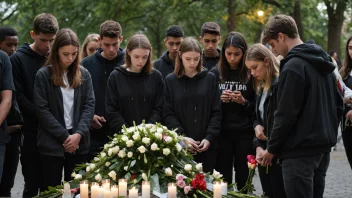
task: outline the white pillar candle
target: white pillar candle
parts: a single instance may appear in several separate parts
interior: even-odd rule
[[[91,198],[98,198],[99,192],[99,188],[100,188],[98,183],[97,182],[93,182],[91,185]]]
[[[70,185],[69,183],[65,183],[64,185],[64,189],[63,198],[71,198],[71,194]]]
[[[104,186],[105,191],[104,189],[104,198],[111,198],[111,193],[110,189],[108,189],[105,187]]]
[[[88,198],[88,181],[81,181],[80,186],[80,197],[83,198]]]
[[[105,179],[103,180],[102,181],[102,185],[105,189],[109,189],[110,191],[110,179]]]
[[[101,186],[98,191],[98,198],[104,198],[104,196],[105,188]]]
[[[222,191],[221,183],[219,182],[214,182],[213,185],[213,198],[220,198],[222,197],[221,193]]]
[[[168,198],[177,198],[177,189],[175,183],[169,183],[168,186]]]
[[[150,182],[148,181],[143,181],[142,184],[142,198],[150,198]]]
[[[114,184],[111,188],[111,197],[114,198],[118,198],[118,187],[115,185]]]
[[[119,196],[127,196],[127,180],[125,179],[120,179],[118,184],[119,186]]]
[[[129,198],[138,198],[138,189],[134,187],[133,188],[129,190]]]
[[[227,195],[228,193],[227,188],[228,190],[228,186],[227,182],[221,182],[222,191],[222,195]]]

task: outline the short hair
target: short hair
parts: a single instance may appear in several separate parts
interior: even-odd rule
[[[188,52],[196,52],[200,54],[200,59],[196,69],[198,73],[199,72],[202,70],[202,49],[200,45],[197,41],[197,40],[191,37],[187,37],[181,42],[179,50],[180,55],[177,56],[175,62],[175,66],[174,73],[178,79],[185,75],[185,71],[183,63],[181,57],[182,54]]]
[[[262,36],[262,43],[264,44],[268,43],[269,40],[278,38],[278,33],[281,33],[286,35],[290,38],[298,38],[299,36],[298,29],[295,21],[291,16],[279,14],[271,18],[266,24],[263,31]]]
[[[103,39],[103,37],[107,37],[112,38],[120,37],[122,34],[122,30],[121,25],[117,22],[112,20],[108,20],[104,22],[100,25],[100,38]]]
[[[0,27],[0,41],[1,43],[4,39],[5,40],[6,37],[11,36],[18,36],[18,33],[11,27]]]
[[[59,28],[58,22],[56,18],[52,15],[48,13],[41,13],[34,18],[33,25],[33,30],[35,34],[43,33],[44,34],[55,34],[58,32]]]
[[[176,25],[172,25],[168,27],[165,34],[165,37],[171,36],[172,37],[184,37],[184,32],[182,28]]]
[[[149,56],[146,63],[143,68],[142,71],[143,72],[148,73],[152,72],[153,68],[152,61],[152,48],[150,42],[146,36],[142,34],[136,34],[132,36],[128,42],[126,47],[126,51],[128,50],[131,51],[138,48],[150,50]],[[126,52],[125,55],[125,59],[126,65],[125,63],[124,67],[127,68],[131,67],[132,63],[130,55]]]
[[[213,22],[206,22],[202,25],[201,29],[201,33],[199,34],[203,37],[206,34],[210,34],[218,36],[220,36],[220,27],[217,23]]]

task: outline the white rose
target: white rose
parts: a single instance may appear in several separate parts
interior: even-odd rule
[[[165,174],[168,176],[172,176],[172,172],[171,168],[166,168],[165,170]]]
[[[90,171],[90,167],[88,165],[86,168],[86,172],[89,172]]]
[[[157,133],[162,133],[163,131],[163,129],[161,128],[157,128]]]
[[[80,174],[76,174],[74,178],[75,180],[79,180],[82,179],[82,175]]]
[[[104,159],[106,157],[106,153],[105,152],[101,152],[100,155],[101,157],[99,158]]]
[[[118,155],[120,158],[124,158],[126,155],[125,151],[124,150],[120,150],[118,154]]]
[[[127,128],[127,132],[130,133],[134,131],[134,127],[129,127],[131,128]]]
[[[134,144],[133,140],[128,140],[126,143],[127,148],[128,147],[132,147]]]
[[[212,176],[216,179],[220,179],[223,175],[218,172],[214,169],[213,168],[213,172]]]
[[[158,145],[155,143],[154,142],[151,146],[151,150],[155,151],[158,150],[159,150]]]
[[[92,170],[97,166],[93,163],[92,163],[89,165]]]
[[[131,137],[135,140],[141,139],[140,138],[140,136],[138,132],[137,132]]]
[[[175,146],[177,151],[180,152],[182,150],[182,146],[178,143],[177,142]]]
[[[178,138],[178,134],[174,131],[171,131],[171,133],[174,137],[175,138],[177,139]]]
[[[166,144],[167,143],[170,143],[173,139],[169,136],[168,135],[165,139]]]
[[[151,124],[146,124],[146,128],[150,129],[150,127],[151,129],[153,125]]]
[[[116,146],[112,148],[112,152],[115,154],[117,154],[119,150],[119,146]]]
[[[99,174],[98,173],[95,177],[95,180],[99,182],[102,180],[102,176]]]
[[[202,163],[198,163],[196,166],[196,169],[200,172],[204,171],[203,170],[203,168]]]
[[[133,157],[133,153],[132,152],[128,152],[127,156],[129,157],[127,158],[132,158]]]
[[[165,126],[163,126],[163,129],[167,130],[167,127]]]
[[[137,148],[140,153],[145,153],[146,151],[145,147],[143,146],[141,146]]]
[[[190,164],[186,164],[184,168],[184,170],[189,171],[193,170],[192,169],[192,165]]]
[[[109,146],[109,144],[105,144],[104,147],[104,149],[107,149]]]
[[[162,139],[162,134],[160,133],[156,133],[154,134],[155,138],[156,138],[160,140]]]
[[[151,144],[150,143],[150,138],[144,137],[143,139],[142,137],[142,142],[147,145]]]
[[[164,148],[163,150],[163,154],[166,156],[170,154],[170,149],[168,148]]]
[[[125,135],[123,135],[121,139],[125,142],[126,142],[130,139]]]
[[[109,148],[108,152],[108,156],[111,156],[112,154],[113,153],[111,148]]]
[[[99,160],[100,162],[100,158],[96,157],[94,157],[94,161],[98,162]]]
[[[74,171],[71,175],[72,178],[75,178],[76,174]]]
[[[125,166],[124,169],[126,172],[128,170],[128,166]]]
[[[113,137],[113,141],[116,142],[119,140],[115,137],[114,139]]]
[[[99,173],[100,169],[98,169],[94,172]]]
[[[142,173],[142,177],[144,181],[148,181],[147,175],[144,173]]]
[[[157,127],[153,126],[150,128],[150,132],[154,133],[155,131],[156,133],[156,128]]]
[[[108,173],[109,177],[110,177],[114,180],[116,180],[116,172],[114,171],[112,171]]]
[[[107,167],[108,167],[112,164],[110,162],[106,162],[105,165]]]

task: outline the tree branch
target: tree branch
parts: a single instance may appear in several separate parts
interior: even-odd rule
[[[265,3],[266,3],[274,5],[280,8],[281,6],[277,1],[273,0],[261,0]]]
[[[18,9],[14,9],[9,15],[4,18],[1,19],[0,24],[1,24],[5,21],[9,19],[17,10]]]

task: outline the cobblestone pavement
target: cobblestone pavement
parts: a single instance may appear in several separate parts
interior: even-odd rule
[[[331,153],[331,159],[329,168],[327,173],[326,180],[326,184],[325,189],[324,198],[337,198],[352,197],[352,171],[348,163],[343,145],[339,144],[338,143],[337,150]],[[12,197],[21,198],[24,183],[23,178],[21,171],[21,167],[19,164],[18,168],[14,187],[12,190]],[[258,174],[256,174],[254,179],[253,179],[256,190],[255,194],[260,195],[262,194],[262,191],[260,183]]]

